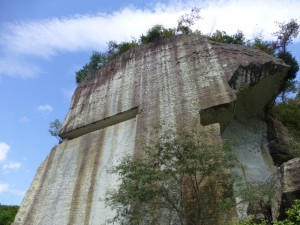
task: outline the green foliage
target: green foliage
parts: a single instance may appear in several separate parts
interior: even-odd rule
[[[277,41],[264,41],[261,36],[257,37],[252,41],[245,41],[245,36],[240,30],[236,34],[230,35],[223,31],[216,30],[209,38],[218,42],[230,44],[245,45],[259,49],[269,54],[284,60],[286,64],[291,65],[280,91],[282,99],[286,98],[286,94],[295,88],[295,82],[294,80],[299,69],[299,65],[295,58],[290,54],[292,53],[286,51],[288,44],[292,43],[293,38],[296,38],[299,32],[299,25],[296,20],[292,19],[289,23],[277,23],[280,29],[272,35],[277,37]],[[131,49],[135,48],[139,45],[147,44],[153,42],[179,34],[190,34],[194,32],[191,29],[195,22],[201,18],[199,14],[201,8],[193,7],[190,14],[185,14],[179,18],[177,28],[166,28],[161,25],[156,25],[149,29],[145,35],[141,35],[138,41],[133,39],[131,42],[125,42],[117,43],[111,40],[108,44],[108,51],[104,53],[97,52],[93,52],[89,63],[83,66],[83,68],[76,72],[76,82],[79,83],[89,76],[95,75],[97,70],[98,70],[113,58]],[[200,31],[196,31],[195,33],[200,33]]]
[[[138,41],[134,39],[130,42],[122,42],[118,44],[114,41],[110,41],[108,44],[108,51],[103,53],[99,52],[94,52],[90,58],[90,62],[83,66],[83,68],[76,72],[76,83],[78,84],[83,81],[87,77],[95,75],[97,71],[102,67],[108,62],[116,56],[121,54],[131,49],[135,48],[141,44],[141,45],[150,43],[179,34],[188,34],[192,33],[191,26],[194,25],[196,20],[200,19],[199,13],[201,9],[194,7],[190,14],[186,14],[180,17],[177,28],[166,28],[161,25],[156,25],[151,28],[147,31],[146,35],[141,35]]]
[[[247,213],[253,218],[252,222],[253,221],[261,220],[262,214],[266,222],[271,222],[272,218],[271,211],[271,200],[274,196],[275,192],[274,188],[269,181],[265,181],[267,182],[255,182],[251,183],[247,182],[246,186],[242,186],[238,188],[240,190],[236,191],[236,196],[240,199],[239,203],[243,203],[244,202],[248,204],[248,206]]]
[[[239,198],[240,196],[243,200],[244,201],[250,203],[258,203],[262,201],[262,200],[265,201],[265,204],[268,204],[270,199],[273,197],[274,193],[274,191],[268,182],[259,183],[255,182],[256,183],[247,183],[246,187],[240,188],[240,191],[238,192]]]
[[[200,12],[200,8],[196,7],[193,7],[190,14],[186,14],[180,17],[178,21],[177,29],[176,30],[178,34],[185,34],[187,35],[193,33],[192,29],[191,31],[191,26],[193,26],[197,20],[201,19]]]
[[[292,39],[297,37],[299,33],[299,29],[300,27],[296,20],[295,19],[291,19],[291,21],[287,23],[283,22],[276,22],[276,23],[280,29],[280,30],[272,34],[277,37],[277,46],[279,51],[285,53],[287,49],[288,44],[292,43]]]
[[[298,93],[295,98],[289,98],[281,99],[284,101],[279,102],[272,107],[271,112],[273,116],[274,117],[280,121],[287,127],[289,131],[296,140],[296,141],[300,141],[300,85],[293,91],[297,93]]]
[[[119,44],[118,45],[118,54],[121,54],[129,50],[137,47],[138,45],[138,43],[134,40],[131,42],[122,42]]]
[[[146,35],[142,35],[140,38],[141,45],[142,44],[146,44],[148,43],[157,41],[161,39],[170,37],[175,35],[175,29],[169,28],[168,29],[161,25],[156,25],[154,26],[148,30]]]
[[[269,54],[277,57],[284,60],[286,64],[290,66],[290,68],[282,86],[280,91],[283,99],[285,97],[286,93],[293,89],[295,84],[294,80],[299,69],[299,65],[295,58],[291,53],[287,51],[288,44],[292,43],[293,38],[296,38],[299,33],[299,25],[296,20],[292,19],[289,23],[282,23],[276,22],[280,29],[273,34],[278,39],[275,41],[264,41],[261,36],[257,37],[252,41],[245,42],[244,34],[240,31],[233,35],[229,35],[224,31],[220,31],[218,30],[212,34],[210,38],[215,41],[223,43],[231,44],[246,45],[252,47],[257,48]]]
[[[11,225],[13,222],[19,208],[19,206],[11,206],[1,205],[0,203],[0,225]]]
[[[284,94],[281,94],[281,101],[276,102],[269,112],[271,113],[272,117],[279,121],[281,121],[283,125],[285,125],[288,130],[289,139],[287,143],[280,143],[289,150],[289,154],[277,154],[273,156],[274,162],[276,161],[279,165],[295,157],[300,157],[300,84],[292,90],[294,93],[298,93],[295,98],[286,98]]]
[[[157,142],[145,147],[145,154],[141,157],[134,157],[128,156],[121,160],[120,164],[110,171],[119,175],[120,185],[118,189],[107,192],[106,204],[116,211],[116,216],[110,222],[117,222],[121,224],[161,224],[169,220],[168,215],[180,224],[205,224],[205,217],[214,218],[218,214],[225,214],[231,208],[233,203],[231,183],[232,183],[232,178],[228,170],[233,164],[234,158],[228,154],[224,155],[224,149],[220,146],[210,143],[204,138],[203,132],[196,133],[186,133],[176,136],[169,133],[160,138]],[[212,206],[210,202],[205,202],[209,195],[214,201]],[[185,210],[187,206],[190,210]]]
[[[152,42],[153,42],[166,38],[179,34],[189,34],[193,33],[191,29],[191,26],[193,26],[197,20],[201,18],[199,14],[200,12],[200,8],[195,7],[191,9],[191,13],[187,14],[184,15],[179,18],[177,28],[165,28],[164,26],[160,25],[156,25],[151,28],[148,30],[146,35],[142,35],[140,38],[140,43],[142,44],[146,44]]]
[[[294,202],[294,203],[291,208],[286,211],[287,217],[288,215],[287,219],[286,219],[282,221],[275,222],[274,225],[299,225],[300,223],[300,200],[298,199],[297,198]]]
[[[62,125],[62,123],[57,119],[54,120],[54,121],[50,123],[50,127],[49,130],[48,130],[51,135],[55,137],[60,141],[61,139],[59,136],[59,131]]]
[[[282,88],[283,91],[287,91],[294,87],[295,82],[292,81],[296,78],[297,73],[299,70],[299,65],[295,58],[296,57],[293,57],[291,53],[286,51],[280,51],[276,56],[281,59],[285,61],[286,64],[290,66],[287,76],[285,78],[285,82]]]
[[[138,43],[134,40],[130,41],[132,42],[122,42],[119,44],[111,40],[108,44],[108,51],[104,53],[94,51],[90,59],[89,63],[84,66],[83,67],[83,68],[76,72],[76,83],[79,83],[83,81],[86,77],[90,76],[95,75],[97,71],[101,68],[114,57],[123,53],[130,49],[132,49],[138,46]]]
[[[107,53],[95,52],[95,50],[90,58],[90,62],[83,66],[83,68],[76,72],[76,83],[79,83],[83,81],[86,77],[90,76],[95,75],[97,71],[101,68],[114,57],[123,53],[130,49],[134,48],[138,46],[138,43],[134,40],[131,42],[122,42],[119,44],[111,40],[108,44],[108,49]]]
[[[133,39],[131,42],[123,42],[119,43],[119,44],[114,41],[110,41],[108,44],[108,52],[106,54],[107,63],[109,61],[116,56],[121,54],[129,50],[137,47],[138,45],[137,41]]]
[[[211,40],[223,43],[230,44],[244,45],[245,43],[245,39],[244,34],[240,31],[233,35],[229,35],[224,31],[220,31],[218,30],[212,34],[210,38]]]
[[[253,43],[250,44],[251,47],[259,49],[270,55],[274,56],[276,49],[276,43],[275,43],[272,41],[266,41],[261,38],[263,37],[255,37]]]
[[[295,58],[296,57],[293,57],[291,53],[287,51],[287,46],[291,43],[294,37],[295,39],[298,35],[300,26],[295,19],[291,19],[291,21],[287,23],[281,22],[276,22],[276,23],[280,29],[280,30],[272,34],[277,38],[276,45],[277,52],[278,51],[276,55],[277,57],[284,60],[286,64],[290,66],[290,68],[282,86],[281,87],[281,91],[280,89],[282,99],[285,98],[286,92],[288,92],[292,89],[294,88],[294,84],[293,80],[294,80],[299,69],[299,65]]]
[[[96,52],[94,51],[91,56],[90,59],[89,63],[83,66],[83,68],[76,72],[76,83],[80,83],[81,82],[87,77],[91,75],[95,75],[96,71],[102,67],[108,60],[107,54],[99,53],[101,52]]]
[[[271,224],[276,225],[299,225],[300,223],[300,200],[298,199],[297,198],[294,202],[294,203],[290,209],[286,210],[286,213],[288,217],[285,220],[281,221],[276,221]],[[259,222],[261,223],[256,223],[252,220],[251,220],[240,221],[239,225],[265,225],[270,224],[265,221],[266,220]]]

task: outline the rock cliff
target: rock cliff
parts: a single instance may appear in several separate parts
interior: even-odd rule
[[[115,213],[106,208],[103,199],[106,189],[117,186],[117,177],[106,171],[126,154],[139,154],[142,150],[139,146],[140,141],[152,139],[147,129],[160,123],[162,131],[168,129],[179,130],[191,126],[197,119],[203,126],[212,127],[217,131],[214,138],[222,140],[234,140],[233,150],[237,153],[239,161],[237,169],[245,181],[265,181],[275,169],[268,150],[267,127],[264,121],[266,106],[273,99],[288,68],[282,61],[257,50],[241,46],[229,45],[214,42],[197,35],[189,36],[176,36],[131,50],[114,59],[99,71],[96,75],[79,84],[73,96],[70,109],[61,129],[62,143],[54,147],[39,169],[25,197],[15,220],[15,225],[56,225],[60,224],[79,225],[93,225],[103,223]],[[240,219],[244,216],[245,210],[243,206],[237,209]]]

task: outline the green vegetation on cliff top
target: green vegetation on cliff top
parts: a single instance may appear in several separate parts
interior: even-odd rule
[[[276,22],[280,30],[272,34],[276,37],[276,41],[265,41],[262,36],[258,36],[251,40],[246,40],[242,31],[239,31],[235,34],[229,35],[224,31],[217,30],[213,33],[209,35],[203,35],[200,30],[193,31],[191,28],[200,17],[200,9],[196,7],[192,9],[190,14],[185,14],[179,18],[176,28],[166,28],[161,25],[156,25],[149,29],[145,35],[141,35],[138,40],[133,38],[131,42],[125,42],[117,43],[111,40],[108,44],[108,52],[100,52],[94,51],[90,58],[90,60],[83,68],[76,72],[76,82],[78,83],[82,82],[85,78],[96,74],[96,72],[114,57],[138,46],[153,42],[176,35],[184,34],[186,35],[195,33],[200,34],[214,41],[231,44],[243,45],[259,49],[269,54],[284,60],[286,64],[291,66],[285,79],[280,91],[283,97],[295,87],[295,80],[296,74],[299,70],[299,66],[297,62],[290,52],[287,51],[287,46],[292,42],[293,38],[296,38],[299,32],[299,25],[296,20],[292,19],[287,23],[282,23]]]

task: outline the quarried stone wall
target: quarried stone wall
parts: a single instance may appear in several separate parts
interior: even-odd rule
[[[79,84],[73,96],[70,109],[60,133],[63,141],[53,149],[38,170],[33,182],[25,197],[15,220],[15,225],[56,225],[60,224],[79,225],[92,225],[104,223],[106,219],[112,217],[114,213],[105,207],[103,199],[106,190],[117,186],[117,177],[107,173],[107,169],[116,164],[121,157],[127,154],[142,154],[141,141],[148,141],[152,138],[148,130],[159,124],[162,132],[169,129],[178,130],[191,127],[197,121],[201,121],[203,126],[210,126],[216,128],[216,135],[211,139],[237,139],[234,151],[238,153],[241,164],[245,169],[244,179],[260,180],[268,177],[272,166],[265,141],[266,130],[263,120],[265,107],[277,93],[279,85],[287,70],[287,66],[283,62],[257,50],[241,46],[229,45],[214,42],[197,35],[189,36],[177,36],[133,49],[112,60],[94,76]],[[262,172],[263,176],[257,176]]]

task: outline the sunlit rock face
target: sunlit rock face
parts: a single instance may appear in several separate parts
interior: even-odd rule
[[[54,147],[39,169],[25,197],[15,220],[15,225],[52,225],[63,224],[76,225],[101,224],[113,216],[114,212],[105,207],[103,200],[105,191],[117,186],[117,177],[107,172],[125,154],[140,154],[143,150],[140,143],[149,141],[152,137],[148,130],[160,124],[161,132],[170,129],[179,130],[193,126],[196,121],[200,121],[203,126],[212,127],[218,132],[211,138],[217,140],[233,140],[235,144],[233,150],[237,153],[240,164],[237,169],[246,181],[266,180],[273,170],[273,163],[269,155],[264,118],[266,106],[276,94],[281,81],[286,73],[288,67],[281,61],[256,50],[240,46],[220,44],[196,35],[177,36],[131,50],[114,59],[98,72],[95,77],[88,78],[78,86],[73,96],[69,112],[61,130],[62,143]],[[244,210],[238,210],[242,217]]]
[[[284,212],[288,209],[291,208],[293,204],[295,199],[300,199],[300,158],[295,158],[282,164],[278,169],[274,177],[274,183],[275,195],[272,202],[272,214],[273,220],[281,220],[286,218],[288,215]]]

